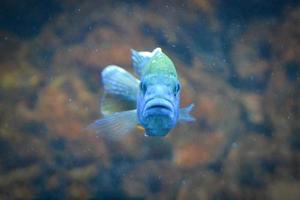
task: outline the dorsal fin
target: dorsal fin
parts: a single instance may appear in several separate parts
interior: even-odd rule
[[[157,52],[161,52],[161,48],[157,48],[152,51],[153,52],[140,51],[140,52],[133,49],[131,49],[132,57],[132,63],[133,67],[135,70],[138,76],[141,76],[142,70],[146,64],[147,64],[151,57],[157,53]]]

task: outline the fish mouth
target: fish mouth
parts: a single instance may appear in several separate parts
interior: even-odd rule
[[[173,108],[173,104],[169,100],[161,98],[153,98],[151,99],[150,99],[145,103],[144,114],[148,113],[150,115],[156,114],[157,115],[162,114],[160,115],[169,114],[172,112]]]
[[[145,132],[147,136],[162,137],[166,135],[167,135],[170,130],[170,128],[166,128],[164,129],[157,129],[159,130],[151,129],[146,129],[146,132]]]

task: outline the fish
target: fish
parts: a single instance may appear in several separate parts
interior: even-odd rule
[[[193,103],[180,109],[180,98],[181,86],[174,63],[159,47],[150,52],[146,51],[137,51],[131,48],[131,53],[132,65],[139,79],[124,69],[116,65],[109,65],[105,67],[101,73],[102,81],[104,88],[104,94],[101,100],[100,109],[103,117],[95,121],[87,126],[87,130],[100,134],[104,134],[111,138],[121,138],[129,133],[138,126],[144,130],[145,136],[155,137],[156,136],[161,137],[165,136],[180,122],[191,122],[196,120],[190,113],[194,105]]]

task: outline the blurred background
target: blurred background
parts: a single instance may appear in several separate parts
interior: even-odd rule
[[[233,0],[143,1],[132,0],[118,1],[93,0],[89,1],[71,0],[31,0],[23,1],[1,1],[0,12],[0,199],[166,199],[237,200],[241,199],[290,200],[300,199],[300,123],[299,119],[300,95],[300,4],[296,0],[244,1]],[[147,138],[138,130],[117,142],[81,130],[100,116],[99,101],[103,89],[99,74],[107,64],[116,64],[132,72],[130,53],[131,48],[150,52],[157,47],[161,47],[176,65],[182,84],[182,107],[195,102],[193,114],[198,120],[193,123],[181,124],[164,138]]]

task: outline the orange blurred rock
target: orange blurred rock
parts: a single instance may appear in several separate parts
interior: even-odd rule
[[[48,178],[46,182],[46,189],[48,190],[52,190],[59,187],[60,183],[60,178],[58,174],[54,175],[49,177]]]
[[[203,95],[203,96],[200,97],[198,101],[197,111],[195,112],[200,113],[204,116],[210,121],[215,121],[218,117],[218,111],[219,111],[217,107],[218,106],[217,102],[216,102],[208,96]]]
[[[98,171],[97,166],[93,165],[88,165],[90,166],[79,167],[77,168],[73,168],[67,172],[67,176],[69,177],[71,181],[78,182],[87,182],[89,178],[94,177],[97,173]]]
[[[72,183],[73,184],[69,185],[68,190],[68,197],[66,198],[73,199],[89,199],[90,195],[88,186],[84,184]]]
[[[299,6],[297,7],[292,8],[294,9],[288,9],[284,18],[280,24],[275,28],[271,37],[272,44],[274,47],[275,52],[276,56],[276,62],[279,62],[282,66],[283,64],[294,60],[299,62],[299,56],[300,46],[299,35],[300,33],[299,28],[295,28],[300,26],[300,16],[299,12],[300,10]]]
[[[180,182],[181,187],[178,193],[177,199],[181,200],[190,199],[208,200],[212,198],[213,197],[218,196],[216,197],[222,199],[225,197],[232,197],[228,199],[234,199],[236,198],[233,192],[232,192],[234,187],[231,183],[227,181],[225,177],[219,174],[214,173],[214,172],[202,169],[199,169],[192,174],[184,179]]]
[[[298,199],[300,195],[300,190],[299,192],[300,185],[299,181],[291,180],[277,180],[276,182],[272,182],[267,188],[270,195],[273,200],[279,200],[283,199],[296,200]]]
[[[199,144],[197,144],[191,143],[193,144],[188,144],[184,146],[178,147],[177,151],[175,153],[175,163],[181,167],[185,168],[189,168],[194,167],[201,164],[205,163],[209,160],[211,159],[212,155],[209,155],[209,154],[205,148]]]
[[[123,67],[127,67],[131,64],[130,55],[130,50],[131,46],[127,43],[122,40],[121,36],[111,29],[107,28],[100,28],[102,29],[97,29],[87,35],[87,38],[80,45],[76,45],[65,49],[63,49],[54,56],[54,65],[60,65],[64,64],[70,66],[81,66],[90,67],[98,69],[103,68],[107,65],[111,64],[115,64],[119,65]]]
[[[293,130],[298,130],[299,126],[299,113],[295,110],[299,110],[300,102],[299,95],[300,65],[299,54],[300,48],[299,33],[299,29],[294,27],[300,27],[299,13],[300,7],[293,7],[295,8],[288,9],[280,24],[274,28],[274,31],[271,37],[274,53],[276,56],[272,61],[273,68],[269,83],[269,87],[264,95],[264,108],[269,115],[273,124],[275,130],[279,133],[286,133],[285,136],[293,138],[295,134]]]
[[[201,136],[184,144],[180,144],[176,146],[175,147],[174,157],[174,161],[179,168],[188,169],[197,167],[206,164],[215,159],[218,152],[219,148],[224,141],[224,134],[216,133],[212,133],[212,134]]]
[[[264,81],[266,74],[272,67],[269,61],[271,58],[271,51],[270,30],[267,28],[265,23],[252,24],[252,25],[248,27],[248,31],[244,34],[243,33],[243,38],[236,42],[234,45],[233,51],[231,52],[233,60],[233,62],[236,67],[237,72],[240,78],[254,78],[258,81]]]
[[[199,8],[201,10],[205,12],[211,13],[215,6],[215,4],[214,6],[215,1],[203,0],[192,0],[192,2],[191,0],[192,4]]]
[[[160,160],[151,160],[143,162],[139,165],[132,171],[125,176],[123,176],[122,187],[126,194],[131,198],[159,199],[172,199],[178,188],[178,184],[180,180],[181,176],[171,162],[164,160],[158,161]]]
[[[31,111],[27,110],[22,111],[23,115],[29,119],[42,120],[48,127],[50,132],[55,135],[64,137],[73,138],[77,138],[84,134],[83,128],[88,124],[87,119],[88,121],[90,113],[88,109],[95,110],[97,98],[92,94],[88,91],[84,83],[78,78],[74,75],[71,76],[67,75],[57,77],[40,93],[38,101],[35,110]]]
[[[237,103],[238,99],[233,99],[230,95],[231,91],[227,91],[226,95],[221,93],[217,95],[207,94],[203,94],[199,95],[195,112],[200,114],[198,116],[206,121],[207,125],[226,134],[230,133],[237,128],[237,124],[241,124],[239,121],[241,120],[239,116],[240,109]]]
[[[261,96],[256,94],[245,94],[241,96],[243,104],[245,107],[249,116],[250,121],[253,123],[262,123],[264,119],[263,112],[263,105],[262,107],[263,100]]]
[[[189,83],[186,79],[186,77],[182,77],[182,75],[180,79],[181,83],[181,100],[180,98],[181,107],[184,107],[192,103],[196,104],[195,103],[195,98],[196,92],[194,87],[193,89],[193,85]]]

